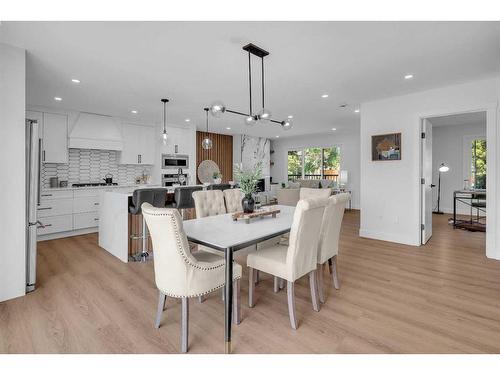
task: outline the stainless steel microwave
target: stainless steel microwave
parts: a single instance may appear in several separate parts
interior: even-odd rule
[[[162,154],[162,167],[163,169],[182,168],[189,168],[189,155],[177,154]]]

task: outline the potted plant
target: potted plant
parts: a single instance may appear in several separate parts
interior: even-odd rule
[[[239,187],[244,194],[242,201],[243,209],[244,213],[253,213],[255,205],[255,201],[252,195],[257,192],[257,185],[258,181],[261,177],[262,170],[261,163],[257,163],[252,169],[246,171],[242,169],[241,165],[237,165],[235,169],[235,177],[238,182]]]
[[[213,180],[214,184],[220,184],[222,181],[222,175],[219,171],[215,171],[217,172],[214,172],[212,178],[213,176]]]

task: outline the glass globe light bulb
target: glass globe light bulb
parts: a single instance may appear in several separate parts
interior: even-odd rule
[[[271,112],[265,108],[263,108],[258,114],[258,119],[264,121],[269,121],[271,118]]]
[[[204,140],[203,138],[202,145],[203,149],[207,150],[211,149],[213,144],[211,139],[209,138],[205,138]]]
[[[293,126],[291,118],[286,120],[282,121],[281,125],[283,130],[288,131],[286,130],[290,130]]]
[[[162,141],[164,145],[165,143],[166,145],[167,141],[168,136],[166,131],[165,130],[162,134]]]
[[[225,104],[220,101],[215,101],[210,107],[210,112],[214,117],[218,117],[218,118],[222,116],[226,110],[226,108]]]
[[[245,124],[248,126],[254,126],[257,122],[257,116],[248,116],[246,117],[245,118]]]

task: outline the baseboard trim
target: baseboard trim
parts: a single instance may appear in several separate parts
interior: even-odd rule
[[[397,243],[413,246],[420,246],[421,244],[413,239],[410,239],[409,237],[394,233],[378,232],[362,229],[360,227],[359,234],[360,237],[378,240]]]
[[[56,239],[64,238],[68,237],[81,235],[98,232],[98,227],[92,227],[94,228],[89,228],[62,232],[49,234],[37,236],[37,242]]]

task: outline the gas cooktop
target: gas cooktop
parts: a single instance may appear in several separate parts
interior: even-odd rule
[[[73,182],[72,187],[88,187],[105,186],[115,186],[119,184],[117,183],[104,183],[98,182],[92,183],[88,182],[90,183],[74,183]]]

